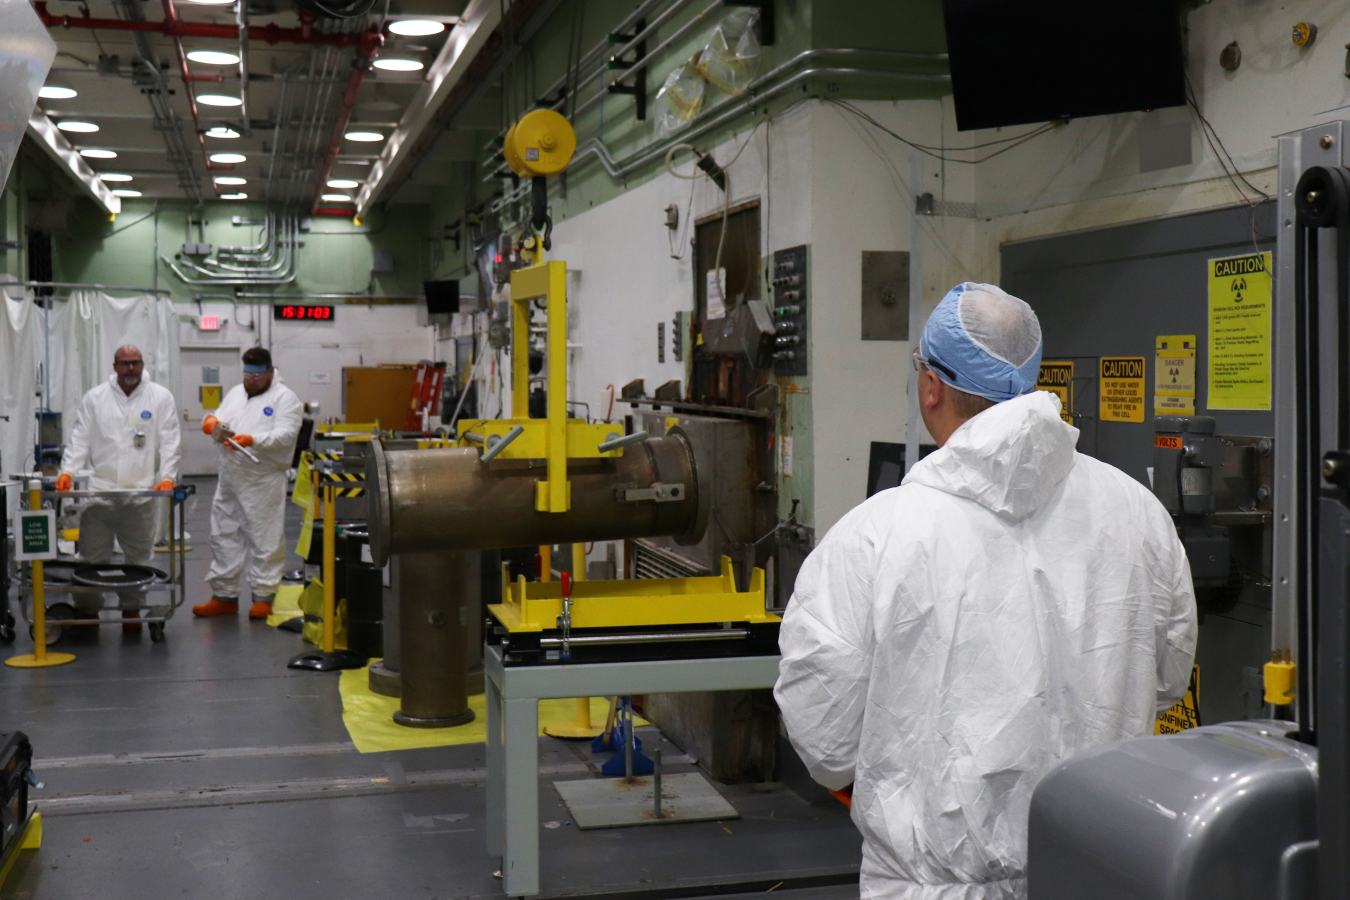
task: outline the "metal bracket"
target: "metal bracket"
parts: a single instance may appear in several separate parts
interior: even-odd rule
[[[647,67],[643,66],[634,73],[633,84],[629,85],[619,84],[618,81],[626,76],[620,75],[613,84],[606,87],[609,94],[625,94],[633,96],[636,104],[635,114],[637,121],[645,121],[647,111]],[[614,70],[628,70],[634,68],[634,63],[643,59],[648,55],[646,39],[631,48],[635,55],[633,61],[623,61],[616,56],[607,62],[607,68]],[[643,17],[634,24],[634,31],[630,34],[612,34],[608,37],[613,43],[628,42],[646,29],[646,21]]]
[[[682,501],[686,497],[685,484],[657,484],[647,488],[616,489],[616,494],[620,495],[618,499],[624,502],[653,501],[658,503]]]

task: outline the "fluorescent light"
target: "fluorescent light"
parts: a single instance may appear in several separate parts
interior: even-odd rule
[[[196,5],[214,6],[231,5],[236,1],[234,0],[183,0],[186,2]]]
[[[353,189],[359,187],[359,182],[347,179],[331,179],[326,182],[328,187],[342,189]]]
[[[68,87],[56,85],[43,85],[39,90],[39,98],[44,99],[71,99],[78,95],[74,89]]]
[[[416,71],[423,69],[425,65],[420,61],[415,59],[403,58],[382,58],[375,60],[373,64],[375,68],[383,70],[403,72]]]
[[[322,194],[321,199],[325,201],[344,203],[349,203],[354,202],[350,196],[342,194]]]
[[[99,131],[99,126],[93,123],[74,120],[65,120],[57,123],[57,128],[63,131],[77,133],[93,133]]]
[[[233,96],[214,94],[203,94],[197,96],[196,99],[199,103],[210,106],[223,107],[236,107],[242,105],[242,99]]]
[[[240,58],[237,54],[226,52],[210,50],[194,50],[186,54],[188,60],[209,65],[233,65],[238,63]]]
[[[438,34],[445,31],[446,27],[444,23],[436,21],[411,19],[403,19],[390,22],[388,27],[391,33],[403,36],[426,36]]]
[[[246,199],[248,195],[245,193],[239,192],[241,193],[225,194],[220,195],[220,199],[227,200],[241,200]]]
[[[240,133],[227,126],[215,126],[204,131],[205,136],[209,137],[227,139],[240,138]]]
[[[140,191],[128,189],[114,189],[112,192],[114,196],[128,198],[139,197],[143,195]]]
[[[348,140],[363,142],[377,142],[385,140],[384,135],[377,132],[363,131],[350,131],[345,133],[344,137]]]
[[[226,164],[242,163],[246,161],[246,156],[238,153],[221,152],[211,154],[209,158],[211,162]]]
[[[119,173],[102,173],[99,177],[106,182],[128,182],[133,180],[133,176],[129,174]]]
[[[248,183],[245,178],[234,176],[219,176],[213,179],[216,184],[229,186],[236,185],[242,185]]]
[[[92,148],[84,148],[79,150],[80,155],[86,158],[99,159],[113,159],[117,157],[117,153],[111,150]]]

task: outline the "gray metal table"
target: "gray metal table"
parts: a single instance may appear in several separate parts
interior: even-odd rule
[[[768,688],[776,684],[780,656],[763,656],[547,666],[505,667],[500,646],[488,646],[485,653],[488,775],[487,828],[489,854],[502,857],[503,891],[512,897],[539,894],[539,872],[538,703],[540,699]]]

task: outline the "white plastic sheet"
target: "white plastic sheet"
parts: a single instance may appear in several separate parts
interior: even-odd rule
[[[45,81],[57,51],[56,46],[27,0],[0,0],[0,184],[6,182],[38,98],[38,91]]]

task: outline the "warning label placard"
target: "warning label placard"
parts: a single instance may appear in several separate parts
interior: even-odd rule
[[[1156,337],[1154,415],[1194,415],[1196,390],[1196,337],[1192,335],[1165,335]]]
[[[1072,402],[1073,363],[1069,361],[1042,362],[1040,366],[1036,390],[1049,392],[1057,396],[1061,404],[1061,418],[1068,424],[1073,425]]]
[[[1155,734],[1174,734],[1201,725],[1198,704],[1200,676],[1199,665],[1194,665],[1186,694],[1183,699],[1155,720]]]
[[[1100,393],[1099,416],[1102,421],[1129,422],[1141,423],[1145,421],[1145,359],[1141,357],[1103,357],[1100,361]]]
[[[1271,410],[1271,361],[1272,253],[1209,260],[1209,335],[1208,408],[1213,409]]]

